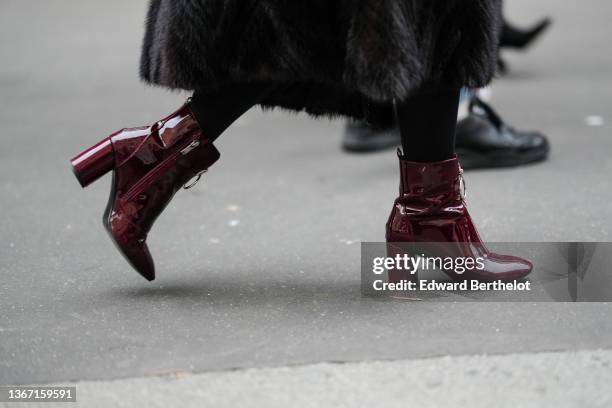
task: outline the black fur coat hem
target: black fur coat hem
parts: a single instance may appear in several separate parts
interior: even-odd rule
[[[344,115],[376,122],[379,115],[388,116],[388,108],[393,100],[403,100],[422,88],[431,86],[458,87],[481,87],[489,82],[495,69],[500,8],[499,0],[150,0],[140,67],[141,77],[148,83],[174,89],[209,91],[221,89],[225,84],[256,83],[278,83],[277,90],[261,104],[270,107],[278,106],[294,110],[304,110],[315,115]]]

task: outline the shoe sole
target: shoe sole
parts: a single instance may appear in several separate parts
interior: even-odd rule
[[[507,167],[515,167],[523,165],[532,164],[546,160],[549,155],[550,149],[547,145],[546,147],[522,153],[479,153],[469,150],[457,148],[457,152],[462,168],[467,169],[502,168]]]

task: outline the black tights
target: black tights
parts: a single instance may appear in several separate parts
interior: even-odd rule
[[[417,162],[430,162],[446,160],[452,157],[455,152],[455,137],[460,91],[454,90],[438,89],[420,93],[402,102],[397,104],[397,116],[400,129],[404,159]]]
[[[268,84],[237,84],[224,87],[215,92],[205,94],[197,91],[193,95],[191,99],[190,106],[203,132],[204,136],[212,140],[216,139],[236,120],[252,107],[262,101],[268,94],[274,90],[274,87]]]
[[[411,161],[426,162],[440,161],[452,157],[455,151],[455,132],[459,99],[459,90],[444,90],[440,89],[417,94],[403,102],[397,104],[397,114],[401,135],[404,158]],[[263,84],[242,84],[224,87],[216,92],[204,94],[199,92],[194,93],[190,105],[206,137],[215,140],[236,120],[253,106],[260,102],[275,89],[271,85]]]

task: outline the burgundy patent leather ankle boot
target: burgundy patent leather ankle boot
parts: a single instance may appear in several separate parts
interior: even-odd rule
[[[474,279],[484,282],[519,279],[529,274],[533,265],[528,261],[515,256],[495,254],[489,251],[481,240],[466,207],[461,189],[462,183],[462,170],[456,156],[446,161],[428,163],[410,162],[400,157],[400,194],[396,201],[386,226],[386,236],[389,248],[398,248],[392,244],[402,242],[411,243],[419,252],[414,256],[420,256],[422,248],[429,252],[425,256],[440,257],[482,259],[482,264],[460,275],[452,271],[443,271],[456,280]],[[415,276],[407,276],[406,272],[392,271],[389,276],[390,281],[415,280]]]
[[[114,171],[110,197],[103,218],[104,225],[116,246],[130,264],[144,277],[151,282],[155,277],[154,264],[146,243],[147,235],[157,218],[165,208],[179,189],[195,177],[199,178],[213,164],[219,159],[220,154],[210,141],[203,135],[194,115],[187,104],[174,113],[150,126],[120,130],[77,156],[71,160],[74,172],[81,185],[85,187],[113,169]]]

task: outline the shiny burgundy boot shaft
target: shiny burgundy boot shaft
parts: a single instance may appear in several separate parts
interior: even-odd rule
[[[530,262],[518,257],[507,255],[501,255],[490,252],[483,243],[473,223],[466,206],[462,192],[463,173],[456,156],[448,160],[430,163],[411,162],[400,158],[400,195],[396,200],[386,227],[386,238],[390,248],[398,248],[391,243],[403,242],[408,243],[423,243],[422,247],[428,249],[428,256],[459,257],[476,259],[483,258],[484,268],[471,270],[461,275],[446,271],[455,280],[476,279],[481,281],[510,280],[522,278],[531,272],[532,266]],[[395,272],[390,275],[390,280],[396,282],[403,279],[414,280],[413,276]]]

